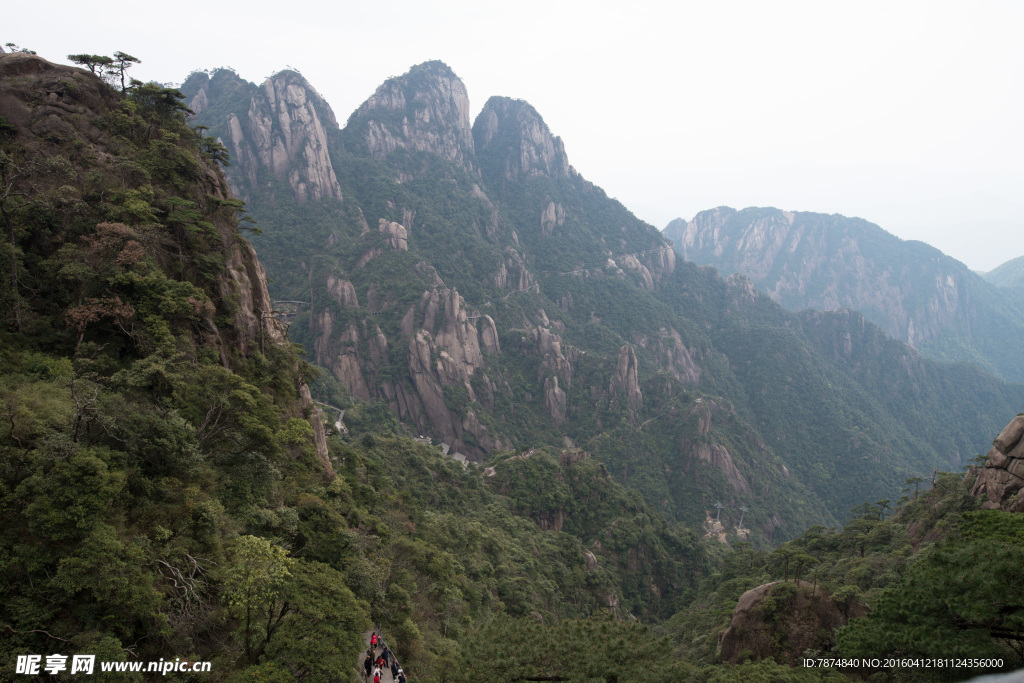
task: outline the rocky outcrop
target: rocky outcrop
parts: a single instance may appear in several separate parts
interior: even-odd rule
[[[1024,419],[1024,415],[1018,415],[1006,426],[995,440],[983,467],[978,471],[978,475],[972,494],[978,496],[984,495],[986,499],[982,505],[982,509],[1000,509],[1012,512],[1024,512],[1024,497],[1020,493],[1024,486]]]
[[[485,427],[471,407],[460,405],[449,405],[444,387],[460,388],[470,402],[479,401],[493,405],[495,387],[488,377],[482,376],[480,382],[487,395],[478,397],[472,383],[473,375],[485,364],[480,340],[489,353],[500,353],[493,319],[488,316],[470,318],[465,308],[465,302],[456,290],[435,288],[424,293],[410,321],[415,328],[409,340],[409,372],[414,392],[403,396],[393,386],[389,391],[394,400],[393,406],[400,415],[416,422],[422,432],[432,431],[438,438],[454,445],[456,449],[474,456],[479,456],[496,448],[502,442]],[[477,329],[476,320],[481,320],[482,333]],[[465,434],[473,436],[471,443],[466,443]]]
[[[545,237],[551,237],[558,226],[564,225],[565,219],[565,213],[562,205],[550,200],[542,213],[540,221],[541,229],[541,234]]]
[[[748,494],[750,490],[749,482],[736,466],[732,456],[724,445],[703,440],[692,441],[685,438],[680,444],[685,454],[720,470],[727,479],[735,494]],[[697,436],[705,437],[710,433],[713,419],[723,408],[713,401],[698,399],[688,415],[696,419],[695,431]],[[756,440],[755,447],[759,444],[763,449],[763,444],[756,435],[752,436]],[[730,418],[732,413],[728,411]]]
[[[511,247],[505,247],[504,257],[493,277],[494,286],[500,289],[507,289],[513,292],[520,292],[534,288],[537,284],[532,273],[528,269],[519,252]]]
[[[353,285],[350,281],[342,279],[332,274],[327,276],[326,287],[328,293],[336,303],[345,308],[355,309],[359,308],[358,298]]]
[[[469,169],[473,168],[474,146],[469,114],[469,100],[465,86],[448,66],[437,60],[415,66],[402,76],[391,78],[379,87],[373,95],[354,112],[346,128],[357,132],[372,157],[384,160],[398,149],[408,149],[435,154]]]
[[[822,589],[804,581],[791,582],[775,582],[761,585],[742,594],[734,610],[730,626],[722,635],[720,645],[722,660],[735,664],[747,658],[755,660],[771,658],[780,663],[796,666],[807,650],[828,651],[833,642],[835,629],[845,624],[852,618],[864,617],[867,613],[867,607],[854,599],[836,602]]]
[[[265,272],[249,241],[232,239],[226,253],[225,264],[228,277],[219,279],[219,287],[222,298],[238,301],[234,316],[237,348],[244,355],[248,355],[254,348],[261,348],[268,343],[283,344],[286,338],[285,326],[272,314],[273,308],[268,291]]]
[[[699,384],[701,376],[701,369],[695,360],[695,351],[685,345],[679,332],[673,328],[663,328],[659,330],[659,336],[651,342],[650,346],[656,357],[660,368],[668,372],[679,381],[685,384]]]
[[[541,376],[552,374],[561,380],[566,388],[571,388],[575,364],[579,357],[579,350],[569,345],[564,343],[560,335],[555,333],[548,327],[539,325],[531,329],[529,337],[522,337],[523,349],[529,353],[538,353],[542,359],[540,371]]]
[[[544,388],[544,401],[546,410],[557,423],[563,423],[567,418],[566,412],[567,404],[567,397],[565,393],[559,386],[558,381],[558,377],[549,377],[545,379]]]
[[[746,479],[733,462],[732,457],[724,445],[718,444],[698,443],[693,446],[692,455],[702,461],[720,469],[726,477],[736,494],[749,494],[750,487]]]
[[[543,175],[553,178],[569,178],[569,164],[562,140],[552,135],[549,129],[535,109],[525,101],[502,97],[490,97],[474,123],[472,132],[478,156],[494,172],[509,180]],[[551,217],[556,224],[559,220],[558,208],[552,207]]]
[[[314,443],[317,455],[326,474],[332,478],[336,475],[330,459],[326,439],[323,416],[320,410],[314,403],[308,385],[302,381],[299,386],[299,393],[301,405],[304,411],[309,414],[309,421],[314,431]]]
[[[327,199],[342,200],[342,194],[328,151],[328,129],[337,130],[337,122],[329,105],[303,77],[294,71],[282,71],[269,78],[259,87],[245,82],[231,70],[217,70],[211,77],[201,73],[193,74],[182,88],[192,94],[189,100],[198,122],[209,126],[230,150],[233,164],[226,172],[235,195],[248,200],[266,172],[288,184],[296,201]],[[238,98],[239,91],[250,94],[246,107],[227,112],[220,120],[212,118],[214,109],[210,103],[221,98]]]
[[[497,354],[501,352],[500,344],[497,330],[495,322],[489,315],[483,314],[478,321],[478,326],[480,338],[480,345],[483,350],[490,354]]]
[[[408,251],[408,231],[404,226],[396,222],[390,222],[386,219],[379,219],[378,231],[384,238],[387,245],[392,249],[398,251]]]
[[[635,423],[643,406],[643,398],[638,379],[638,362],[633,347],[627,344],[620,348],[616,368],[609,384],[609,394],[613,397],[625,397],[631,421]]]

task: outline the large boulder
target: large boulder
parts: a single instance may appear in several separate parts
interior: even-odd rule
[[[792,582],[779,581],[762,585],[743,593],[734,611],[731,624],[721,637],[721,658],[734,664],[747,659],[760,659],[771,658],[780,663],[796,666],[806,650],[827,651],[832,644],[835,629],[847,623],[850,618],[866,616],[867,607],[854,599],[834,600],[822,589],[804,581]]]
[[[977,496],[984,495],[986,499],[982,505],[982,509],[1001,509],[1013,512],[1024,512],[1024,498],[1019,494],[1024,486],[1024,421],[1024,415],[1018,415],[1001,431],[987,457],[984,467],[980,469],[972,494]]]

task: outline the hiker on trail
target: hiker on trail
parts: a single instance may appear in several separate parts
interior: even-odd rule
[[[396,679],[396,683],[407,683],[407,679],[405,675],[403,670],[399,667],[398,676]]]
[[[369,677],[371,674],[373,666],[373,662],[371,654],[368,653],[365,659],[363,664],[365,672],[365,676]]]
[[[381,670],[378,668],[373,668],[373,683],[381,683]]]
[[[378,644],[379,639],[375,631],[371,633],[370,646],[375,650]]]
[[[393,679],[397,679],[398,673],[400,669],[398,663],[395,658],[391,663],[390,667]]]
[[[381,657],[383,657],[386,666],[390,663],[393,657],[393,654],[390,650],[387,645],[382,643],[382,648]]]

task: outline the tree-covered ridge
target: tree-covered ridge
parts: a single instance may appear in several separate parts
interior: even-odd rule
[[[978,510],[982,501],[971,494],[977,471],[966,474],[938,473],[931,479],[909,478],[899,499],[860,504],[842,528],[813,527],[800,536],[770,550],[759,550],[739,543],[701,583],[691,604],[654,630],[673,639],[676,656],[696,665],[714,666],[722,656],[720,636],[729,625],[742,594],[774,582],[789,582],[792,588],[756,603],[752,615],[775,648],[768,656],[780,661],[804,657],[841,658],[1000,658],[1008,671],[1023,663],[1020,646],[1022,606],[1019,599],[1019,572],[1013,565],[1023,546],[1020,515],[997,510]],[[813,588],[822,604],[827,596],[850,621],[835,632],[819,633],[820,643],[814,652],[786,650],[785,635],[804,614],[793,611],[793,596],[802,591],[808,601]],[[855,678],[874,674],[873,681],[961,681],[983,672],[976,666],[949,666],[938,669],[844,668],[842,673]],[[756,657],[749,650],[740,660]],[[745,628],[755,628],[748,615]]]

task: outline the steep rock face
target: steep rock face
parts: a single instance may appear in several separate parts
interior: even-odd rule
[[[718,268],[723,275],[742,273],[773,300],[792,310],[849,308],[859,311],[892,336],[945,359],[978,361],[1010,378],[1021,378],[1020,361],[1024,356],[1024,345],[1017,342],[996,342],[990,333],[1024,329],[1024,325],[1011,312],[1015,306],[1007,297],[959,262],[920,242],[903,241],[863,219],[756,207],[739,211],[721,207],[699,213],[689,222],[678,219],[667,226],[663,234],[673,239],[678,253],[686,259]]]
[[[232,239],[228,243],[225,261],[228,277],[218,280],[221,296],[235,298],[239,302],[234,317],[237,334],[237,347],[246,356],[256,347],[268,343],[286,343],[285,326],[272,314],[273,308],[268,291],[265,271],[250,243],[244,240],[240,242]]]
[[[540,371],[542,375],[548,374],[560,378],[566,388],[571,388],[575,364],[579,357],[579,350],[564,343],[560,335],[555,333],[548,327],[542,324],[532,328],[529,337],[522,337],[523,349],[529,353],[535,353],[540,355],[542,359]],[[544,322],[550,323],[545,317]]]
[[[750,486],[746,477],[740,472],[726,446],[718,443],[710,443],[705,440],[692,441],[685,438],[681,444],[684,454],[717,468],[723,473],[733,490],[734,494],[749,494]],[[698,399],[690,411],[690,416],[696,418],[696,436],[705,437],[711,432],[712,422],[715,417],[723,408],[713,401]],[[756,441],[754,445],[763,451],[764,446],[757,434],[751,435]]]
[[[776,582],[761,585],[744,593],[740,598],[733,613],[731,625],[722,635],[720,643],[722,660],[735,664],[747,657],[755,660],[773,658],[778,662],[796,666],[806,650],[827,651],[832,643],[834,630],[852,619],[867,615],[867,607],[854,600],[838,604],[822,589],[804,581],[794,583]]]
[[[449,67],[437,60],[415,66],[402,76],[389,79],[354,112],[346,128],[358,132],[370,155],[378,159],[385,159],[398,149],[408,149],[435,154],[469,169],[473,168],[474,145],[469,115],[469,100],[465,86]]]
[[[493,152],[492,163],[500,165],[507,180],[513,180],[540,175],[556,178],[567,178],[569,174],[569,162],[561,139],[552,135],[549,129],[535,109],[525,101],[502,97],[492,97],[487,102],[474,124],[472,132],[478,153]],[[552,203],[549,221],[555,222],[564,217],[556,214]]]
[[[296,201],[327,199],[342,200],[342,194],[328,151],[328,129],[337,130],[338,125],[330,106],[301,75],[292,71],[282,71],[268,79],[258,88],[245,83],[233,72],[220,70],[211,77],[196,73],[184,87],[191,93],[190,105],[201,121],[219,135],[231,152],[233,164],[228,170],[229,180],[236,194],[248,200],[261,180],[261,172],[265,171],[288,184]],[[210,104],[213,99],[225,99],[224,90],[235,90],[236,108],[224,111],[223,106],[214,111]],[[250,94],[247,103],[238,95],[242,91]]]
[[[699,384],[701,376],[701,369],[695,358],[695,351],[685,345],[679,332],[673,328],[660,328],[658,337],[654,339],[651,345],[661,368],[669,372],[678,380],[686,384]],[[645,342],[640,346],[646,346]]]
[[[497,270],[493,276],[494,285],[500,289],[506,289],[516,292],[520,292],[535,288],[537,284],[533,274],[529,271],[520,254],[517,250],[511,247],[505,247],[505,257],[500,263]]]
[[[995,440],[983,467],[979,472],[972,494],[986,496],[986,500],[982,505],[982,509],[1001,509],[1012,512],[1024,512],[1024,496],[1019,495],[1024,486],[1024,429],[1024,416],[1017,416],[1006,426]]]
[[[462,406],[449,405],[444,387],[454,387],[464,390],[470,402],[479,400],[471,383],[474,373],[485,364],[479,341],[481,336],[474,321],[467,314],[463,298],[453,289],[434,289],[424,293],[418,308],[419,329],[409,339],[409,371],[415,393],[415,397],[407,397],[405,409],[422,430],[432,429],[437,436],[475,457],[492,450],[499,442],[479,420],[472,408],[462,410]],[[479,446],[468,446],[463,436],[468,432]],[[483,383],[489,390],[493,402],[493,384],[487,378]],[[401,415],[402,407],[400,402],[397,406]]]
[[[632,346],[627,344],[620,348],[616,368],[610,381],[609,393],[613,398],[619,396],[625,397],[631,419],[634,423],[643,405],[643,398],[639,383],[639,368],[635,352]]]

